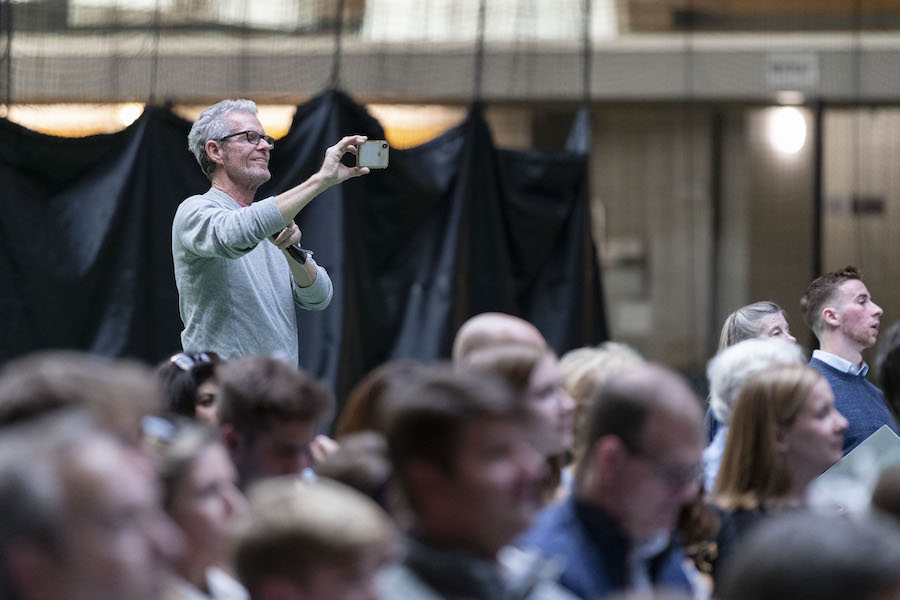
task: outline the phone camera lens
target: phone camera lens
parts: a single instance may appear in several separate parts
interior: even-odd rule
[[[383,143],[382,146],[383,149],[386,149],[387,147],[387,143]]]

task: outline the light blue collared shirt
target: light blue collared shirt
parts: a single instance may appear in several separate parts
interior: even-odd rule
[[[868,374],[869,366],[863,361],[861,369],[857,369],[853,363],[836,355],[822,351],[817,349],[813,351],[812,358],[817,359],[842,372],[852,375],[858,375],[864,377]]]

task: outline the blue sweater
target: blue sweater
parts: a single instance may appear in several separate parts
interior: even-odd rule
[[[863,376],[844,373],[813,357],[808,365],[821,373],[829,383],[835,397],[835,407],[849,422],[849,428],[845,433],[843,451],[845,455],[885,424],[892,428],[894,432],[900,434],[893,415],[885,403],[882,391]]]

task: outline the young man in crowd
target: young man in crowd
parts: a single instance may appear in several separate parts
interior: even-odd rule
[[[379,588],[383,600],[434,600],[443,598],[559,600],[572,597],[550,580],[556,573],[554,568],[537,557],[503,548],[527,527],[541,503],[540,488],[544,459],[528,442],[527,415],[524,403],[501,381],[485,373],[455,372],[443,366],[426,370],[395,399],[388,417],[388,445],[395,473],[412,515],[403,563],[388,568],[380,575]]]
[[[220,395],[219,421],[225,444],[238,471],[243,489],[256,479],[281,475],[300,475],[305,469],[313,467],[317,441],[316,432],[319,425],[333,410],[333,399],[327,389],[310,375],[294,366],[278,359],[259,357],[247,357],[228,362],[220,371]]]
[[[848,453],[882,426],[887,425],[896,433],[900,433],[892,413],[885,403],[883,392],[866,379],[869,368],[863,359],[861,352],[875,344],[883,311],[873,300],[857,269],[851,265],[843,269],[823,275],[810,284],[800,302],[804,320],[819,340],[820,348],[813,352],[810,366],[820,372],[831,384],[837,410],[847,418],[850,424],[844,438],[844,454]]]

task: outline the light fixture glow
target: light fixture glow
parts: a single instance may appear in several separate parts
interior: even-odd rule
[[[137,103],[130,103],[122,106],[118,112],[118,117],[123,126],[128,127],[133,123],[141,116],[144,107],[143,104]]]
[[[800,151],[805,144],[807,133],[806,121],[803,115],[796,107],[780,107],[771,110],[768,120],[768,139],[773,148],[778,152],[784,154],[794,154]]]

